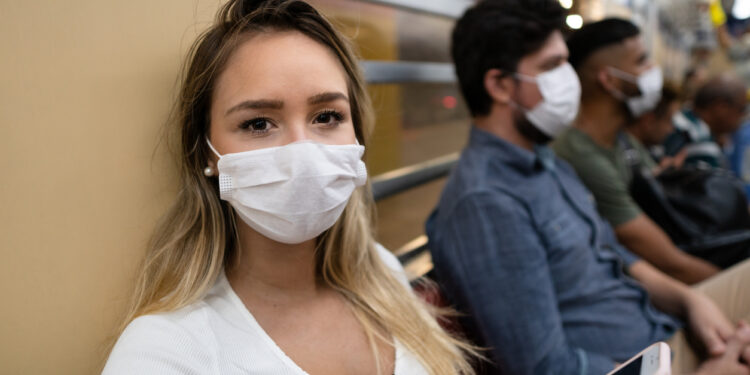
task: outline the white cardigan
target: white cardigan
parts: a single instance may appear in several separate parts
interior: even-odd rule
[[[264,374],[303,375],[307,374],[286,355],[265,332],[232,289],[223,271],[213,288],[201,301],[173,312],[141,316],[131,322],[119,338],[109,357],[103,372],[104,375],[136,374]],[[395,346],[396,352],[395,375],[428,374],[415,356],[396,341]],[[378,245],[378,251],[385,264],[392,270],[399,280],[408,287],[407,278],[398,260],[389,252]]]

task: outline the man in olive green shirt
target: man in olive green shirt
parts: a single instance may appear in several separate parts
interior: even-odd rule
[[[688,284],[696,283],[718,273],[719,269],[710,263],[686,253],[676,247],[662,229],[645,215],[629,194],[628,187],[632,177],[624,157],[625,152],[618,144],[618,137],[627,137],[635,147],[645,166],[656,166],[638,141],[625,133],[626,124],[654,109],[659,100],[662,87],[661,71],[648,57],[636,26],[625,20],[609,19],[587,25],[572,34],[568,41],[571,65],[576,69],[582,84],[581,108],[573,127],[559,136],[552,145],[557,154],[572,165],[584,183],[593,194],[599,211],[614,227],[619,241],[628,248],[666,273]]]
[[[588,134],[575,127],[566,131],[558,137],[552,145],[557,155],[564,159],[573,166],[580,178],[593,194],[596,200],[598,210],[602,216],[608,220],[613,227],[617,227],[638,217],[642,212],[640,208],[630,195],[628,188],[632,179],[632,171],[625,158],[625,150],[617,143],[612,147],[607,147],[597,144]],[[635,138],[625,132],[620,135],[626,137],[637,153],[642,166],[649,170],[655,169],[656,165],[649,154]]]

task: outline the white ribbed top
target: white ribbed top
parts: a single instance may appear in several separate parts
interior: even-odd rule
[[[201,301],[173,312],[141,316],[132,321],[122,333],[109,357],[103,375],[137,374],[260,374],[303,375],[307,374],[286,355],[265,332],[232,289],[223,271],[214,286]],[[396,341],[395,346],[396,352],[395,375],[428,374],[414,356]],[[399,280],[408,287],[406,276],[397,259],[388,251],[378,245],[378,250],[384,263],[393,270]]]

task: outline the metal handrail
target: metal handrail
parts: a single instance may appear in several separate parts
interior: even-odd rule
[[[472,5],[473,2],[469,0],[408,0],[365,0],[363,1],[401,8],[406,10],[442,16],[454,19],[460,17],[467,8]]]
[[[382,174],[372,178],[372,187],[374,199],[377,201],[412,188],[426,183],[448,175],[457,162],[459,157],[459,153],[453,153],[448,155],[410,166],[405,167]]]
[[[393,252],[402,263],[408,262],[412,258],[421,250],[425,249],[428,244],[428,237],[424,234],[415,238]]]
[[[418,164],[402,168],[377,176],[372,179],[373,194],[376,201],[448,175],[459,159],[459,153],[454,153]],[[428,239],[426,235],[422,234],[404,245],[393,253],[404,266],[410,281],[423,276],[433,268],[432,262],[428,247]]]
[[[449,63],[426,62],[376,61],[361,61],[366,81],[371,84],[396,83],[453,83],[457,82],[453,65]],[[425,162],[395,170],[372,178],[373,198],[377,201],[448,175],[458,161],[459,153],[454,153]],[[474,0],[360,0],[368,2],[395,7],[407,10],[457,19],[472,4]],[[410,280],[423,276],[432,269],[431,255],[428,250],[428,237],[423,234],[404,245],[394,253],[404,265]]]
[[[360,62],[364,72],[366,81],[371,84],[400,83],[453,83],[457,81],[453,64],[449,63],[429,62],[382,61],[372,60],[365,60]]]

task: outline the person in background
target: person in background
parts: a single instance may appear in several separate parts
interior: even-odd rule
[[[729,147],[727,147],[727,156],[730,168],[734,173],[745,185],[745,194],[750,202],[750,122],[746,119],[744,123],[732,137]]]
[[[689,165],[702,165],[710,167],[720,167],[729,168],[728,162],[725,157],[722,149],[728,145],[732,135],[739,127],[745,116],[745,111],[747,104],[747,88],[740,78],[727,73],[711,78],[697,90],[691,107],[675,115],[674,120],[675,131],[664,140],[664,150],[666,156],[674,156],[682,152],[686,153],[685,163]]]
[[[685,72],[681,85],[680,99],[683,105],[689,105],[693,100],[697,91],[709,78],[709,72],[707,67],[702,64],[696,63]]]
[[[570,61],[580,77],[582,89],[581,108],[573,127],[562,133],[552,145],[557,155],[571,164],[587,188],[593,193],[598,211],[613,227],[620,243],[667,274],[685,283],[692,284],[702,281],[718,273],[719,268],[678,248],[664,231],[642,211],[629,192],[632,173],[625,157],[626,146],[622,142],[628,142],[638,153],[643,166],[653,170],[657,167],[644,147],[625,131],[628,125],[652,111],[658,104],[663,86],[661,70],[648,56],[641,39],[639,29],[628,20],[612,18],[589,24],[576,31],[569,37]]]
[[[370,105],[359,67],[349,44],[311,5],[297,0],[229,1],[221,8],[214,24],[196,40],[187,63],[179,99],[175,133],[179,146],[180,188],[175,202],[155,231],[142,266],[125,326],[107,361],[103,374],[397,374],[469,374],[473,372],[463,353],[474,348],[447,334],[412,292],[397,259],[373,240],[371,217],[372,198],[362,157],[370,127]]]
[[[672,120],[673,116],[680,110],[681,104],[679,96],[679,91],[674,84],[665,83],[661,93],[661,97],[658,103],[654,109],[644,114],[626,126],[626,131],[646,149],[652,157],[659,165],[659,171],[671,166],[679,168],[684,161],[684,154],[679,154],[673,158],[664,156],[663,143],[667,136],[673,132],[674,128]]]
[[[748,368],[739,359],[750,360],[750,332],[744,322],[735,327],[734,322],[750,316],[750,297],[743,287],[750,283],[750,260],[694,289],[662,273],[648,263],[637,258],[617,242],[611,227],[598,214],[592,197],[568,164],[557,158],[546,145],[575,119],[579,104],[581,83],[568,61],[568,50],[562,35],[566,13],[557,0],[485,0],[468,9],[457,22],[452,34],[451,52],[462,94],[472,115],[470,139],[445,186],[438,205],[425,225],[437,277],[448,299],[465,315],[461,322],[468,336],[485,348],[494,365],[486,372],[518,375],[535,374],[604,374],[657,340],[669,340],[675,353],[675,375],[695,370],[697,374],[747,374]],[[687,345],[682,332],[691,331],[709,356],[699,361]]]

